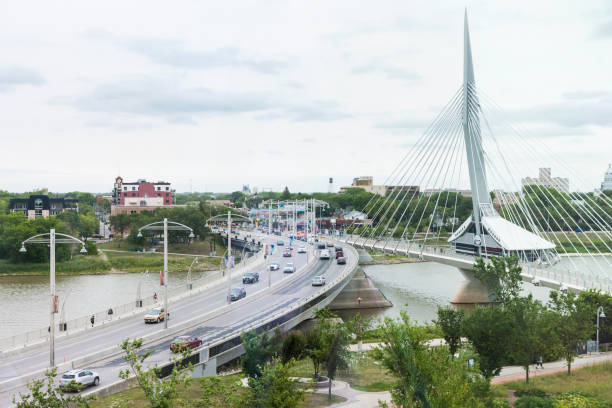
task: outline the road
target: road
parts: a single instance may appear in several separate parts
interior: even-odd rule
[[[282,251],[277,250],[270,258],[270,262],[278,262],[281,266],[281,270],[268,272],[263,264],[259,269],[260,279],[258,283],[243,285],[241,281],[242,276],[233,277],[232,287],[244,286],[247,292],[247,298],[240,301],[245,306],[239,306],[231,312],[217,316],[198,326],[180,333],[197,336],[203,339],[205,344],[268,316],[311,294],[318,289],[311,286],[311,278],[316,275],[323,275],[330,281],[341,272],[345,266],[337,264],[333,261],[324,261],[314,260],[316,264],[308,274],[298,279],[286,288],[273,290],[270,294],[251,302],[245,302],[250,294],[268,286],[268,273],[271,274],[272,283],[288,277],[282,270],[285,262],[293,262],[298,269],[305,264],[307,255],[297,253],[297,247],[307,245],[297,241],[291,258],[282,258]],[[106,329],[61,339],[56,344],[56,362],[60,363],[117,345],[125,338],[136,338],[153,333],[159,333],[160,341],[147,346],[155,352],[148,360],[150,364],[167,361],[172,357],[169,348],[170,339],[163,339],[163,324],[155,325],[144,325],[141,314],[110,325]],[[218,286],[206,294],[184,299],[169,306],[171,316],[169,327],[188,320],[226,305],[227,283]],[[17,356],[10,356],[0,362],[0,382],[46,368],[48,364],[48,350],[39,348]],[[117,381],[119,371],[125,368],[123,358],[110,358],[80,368],[88,368],[100,373],[102,385]],[[13,394],[26,391],[24,384],[16,388],[0,394],[0,407],[8,404]],[[257,238],[274,244],[279,238],[288,243],[288,238],[263,235]]]

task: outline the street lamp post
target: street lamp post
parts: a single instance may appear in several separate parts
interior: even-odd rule
[[[137,237],[142,238],[142,231],[156,231],[163,230],[164,242],[164,256],[162,277],[161,282],[164,287],[164,310],[165,314],[164,321],[164,329],[167,329],[169,317],[168,304],[168,231],[171,230],[190,231],[189,238],[194,238],[195,236],[192,228],[177,222],[169,221],[166,217],[162,221],[154,222],[146,225],[140,228]]]
[[[80,243],[82,246],[80,252],[86,254],[85,243],[79,239],[65,234],[55,232],[55,229],[50,229],[50,233],[41,234],[33,236],[23,241],[20,250],[21,254],[26,252],[25,244],[34,243],[39,243],[48,244],[50,249],[50,300],[50,324],[49,328],[50,342],[50,367],[55,367],[55,323],[54,314],[57,313],[58,305],[57,297],[55,293],[55,245],[58,243],[67,243],[71,244]]]
[[[358,351],[361,352],[362,352],[362,343],[361,324],[360,305],[362,298],[360,297],[357,298],[358,304]]]
[[[606,315],[605,314],[602,306],[599,306],[597,310],[597,328],[596,347],[596,353],[599,353],[599,337],[600,321],[599,323],[600,317],[605,319]]]

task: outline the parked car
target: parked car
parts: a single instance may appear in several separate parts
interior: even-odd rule
[[[329,260],[331,257],[329,251],[325,250],[322,250],[320,253],[320,259],[324,259]]]
[[[346,258],[344,257],[338,257],[337,260],[337,264],[342,265],[346,264]]]
[[[251,284],[259,281],[259,274],[256,272],[248,272],[244,274],[242,282],[244,283],[242,284]]]
[[[82,386],[91,386],[89,385],[97,386],[100,382],[100,378],[99,374],[93,371],[84,369],[78,370],[72,370],[67,372],[63,374],[59,381],[59,387],[62,388],[79,385]]]
[[[322,286],[326,284],[326,282],[325,277],[321,276],[315,276],[312,280],[312,286]]]
[[[271,271],[278,270],[280,269],[280,265],[278,263],[274,262],[272,262],[271,264],[270,262],[269,268]]]
[[[246,292],[244,288],[231,288],[230,295],[231,302],[232,301],[236,301],[246,297]]]
[[[166,316],[166,314],[164,308],[159,307],[151,309],[145,314],[144,318],[144,322],[147,323],[158,323],[164,320]],[[169,317],[169,312],[168,315]]]
[[[277,246],[284,246],[284,242],[280,240],[278,241],[277,242]]]
[[[187,348],[194,349],[202,345],[202,341],[200,338],[192,336],[184,335],[176,338],[170,343],[170,350],[173,352],[180,352]]]
[[[283,257],[290,257],[292,256],[290,251],[284,251],[283,253]]]
[[[344,257],[344,255],[342,251],[338,251],[335,253],[335,257],[336,259],[340,257]]]
[[[293,263],[287,263],[284,268],[283,271],[285,273],[291,273],[295,272],[295,267]]]
[[[307,252],[306,247],[305,247],[301,246],[303,247],[298,248],[297,252],[300,253],[305,253]]]

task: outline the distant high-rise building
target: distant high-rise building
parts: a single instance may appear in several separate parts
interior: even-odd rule
[[[603,191],[608,190],[612,190],[612,164],[609,164],[609,166],[604,176],[604,180],[601,184],[601,190]]]
[[[557,190],[562,192],[569,193],[569,178],[553,177],[551,175],[551,168],[539,168],[539,177],[536,178],[528,177],[523,178],[521,181],[523,187],[530,185],[546,187],[553,188]]]

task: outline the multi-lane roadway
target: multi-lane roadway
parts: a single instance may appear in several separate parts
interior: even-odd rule
[[[273,255],[269,256],[268,261],[255,269],[260,275],[259,282],[252,284],[242,284],[242,274],[232,277],[232,287],[244,287],[247,293],[247,297],[239,301],[231,311],[227,311],[177,333],[201,337],[205,345],[230,333],[235,332],[290,306],[301,298],[309,296],[318,289],[311,286],[312,277],[318,275],[326,276],[328,282],[340,274],[346,266],[336,264],[335,260],[321,261],[310,250],[308,254],[301,254],[296,250],[301,246],[311,246],[295,240],[291,258],[282,257],[283,247],[277,247]],[[81,334],[59,339],[56,343],[56,359],[58,363],[71,361],[90,354],[116,346],[124,339],[151,336],[157,339],[146,346],[155,351],[148,361],[152,364],[168,361],[171,357],[169,344],[175,335],[168,336],[168,332],[163,330],[163,324],[145,325],[141,314],[133,317],[123,319],[100,330],[87,332]],[[48,365],[48,350],[44,348],[32,348],[16,355],[0,358],[0,407],[9,404],[13,394],[25,391],[26,375],[45,369]],[[227,282],[223,282],[204,293],[171,303],[169,307],[170,312],[169,329],[224,307],[227,303]],[[118,372],[126,366],[121,357],[115,355],[94,361],[84,366],[75,365],[75,368],[87,368],[96,371],[101,375],[101,386],[118,381]],[[298,274],[309,258],[310,266],[307,273],[285,286],[273,287],[276,283],[293,275],[282,272],[286,262],[293,262]],[[258,240],[276,244],[278,240],[283,240],[286,246],[289,242],[287,237],[270,236],[262,234],[249,233]],[[267,295],[253,300],[249,299],[249,295],[267,288],[269,277],[273,286]],[[280,270],[272,271],[267,270],[268,262],[276,262],[280,264]],[[11,387],[2,387],[2,382],[11,381]],[[17,377],[24,377],[23,381],[14,382]]]

